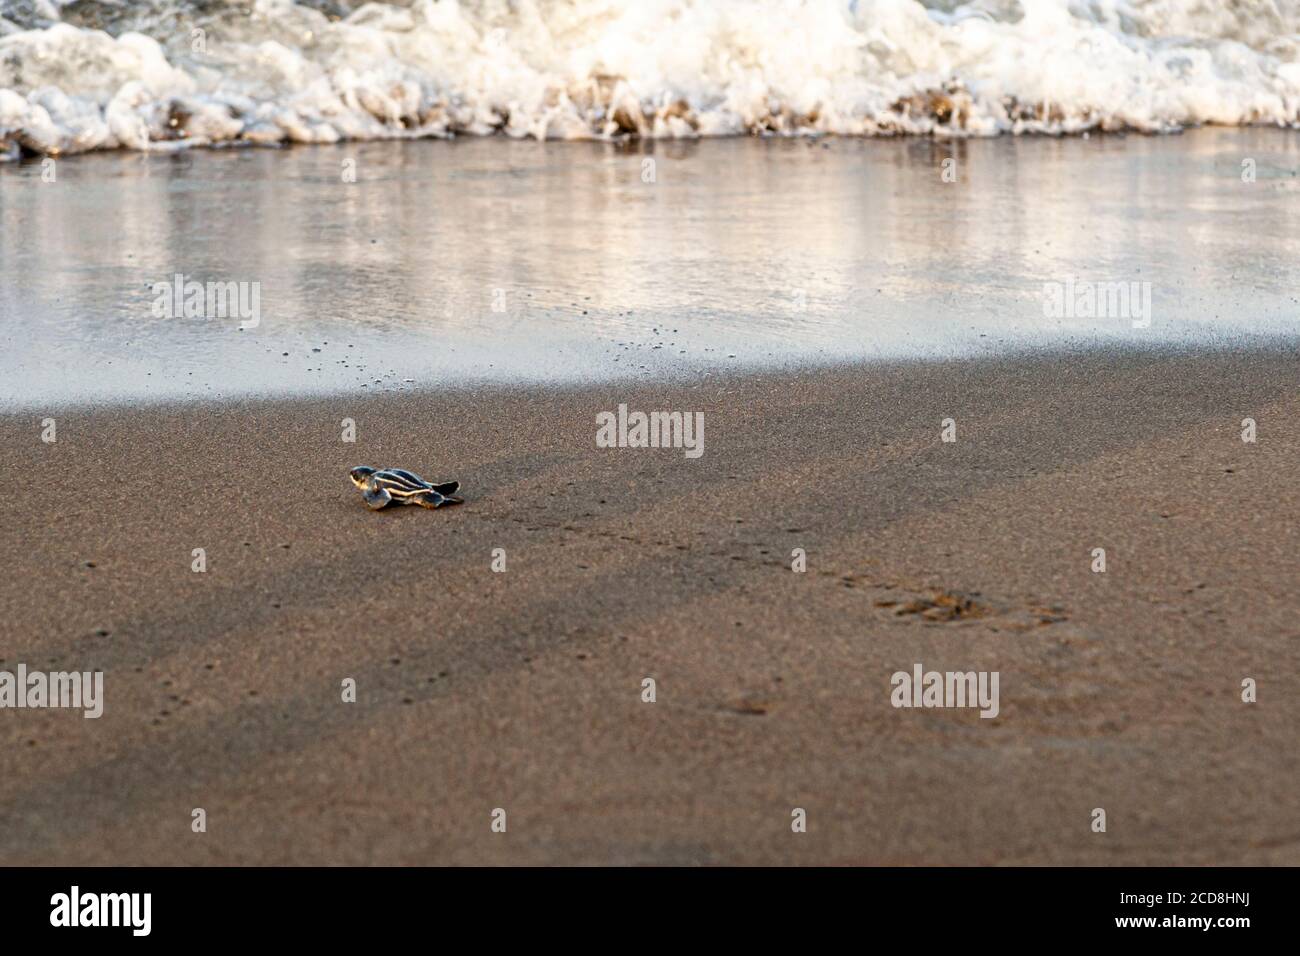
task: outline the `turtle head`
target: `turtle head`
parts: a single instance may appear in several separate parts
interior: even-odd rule
[[[367,466],[359,466],[351,469],[349,473],[349,477],[356,487],[360,488],[364,487],[369,477],[375,473],[377,469]]]

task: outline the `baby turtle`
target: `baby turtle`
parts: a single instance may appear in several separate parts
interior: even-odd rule
[[[463,499],[453,496],[460,486],[458,481],[431,484],[413,473],[402,469],[377,469],[367,466],[359,466],[350,470],[349,477],[356,487],[362,490],[366,505],[373,510],[379,510],[393,503],[422,506],[428,508],[438,508],[446,505],[462,503]]]

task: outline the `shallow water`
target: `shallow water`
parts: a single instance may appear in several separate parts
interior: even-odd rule
[[[1177,136],[956,141],[728,139],[626,146],[485,139],[194,151],[173,155],[110,153],[0,166],[0,399],[7,409],[64,403],[411,388],[481,381],[561,382],[622,376],[707,375],[750,365],[992,353],[1068,345],[1241,344],[1300,331],[1296,278],[1300,254],[1300,134],[1286,131],[1208,129]],[[158,317],[155,286],[180,274],[193,281],[238,281],[259,292],[259,322],[241,331],[239,317]],[[1151,316],[1047,317],[1045,282],[1150,283]],[[956,182],[943,182],[944,160],[955,160]],[[1255,182],[1243,182],[1243,160],[1254,161]]]

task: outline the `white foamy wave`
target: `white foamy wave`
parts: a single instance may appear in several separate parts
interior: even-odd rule
[[[425,0],[357,5],[349,0],[149,0],[131,5],[107,0],[0,0],[0,155],[70,153],[109,148],[164,149],[238,141],[277,143],[501,133],[536,138],[696,137],[752,133],[799,135],[1070,133],[1094,129],[1164,131],[1201,123],[1300,125],[1300,0],[974,0],[644,0]]]

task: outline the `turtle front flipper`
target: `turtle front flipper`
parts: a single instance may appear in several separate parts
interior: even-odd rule
[[[387,506],[393,500],[388,491],[384,488],[371,485],[363,489],[363,497],[368,508],[372,510],[379,510]]]

